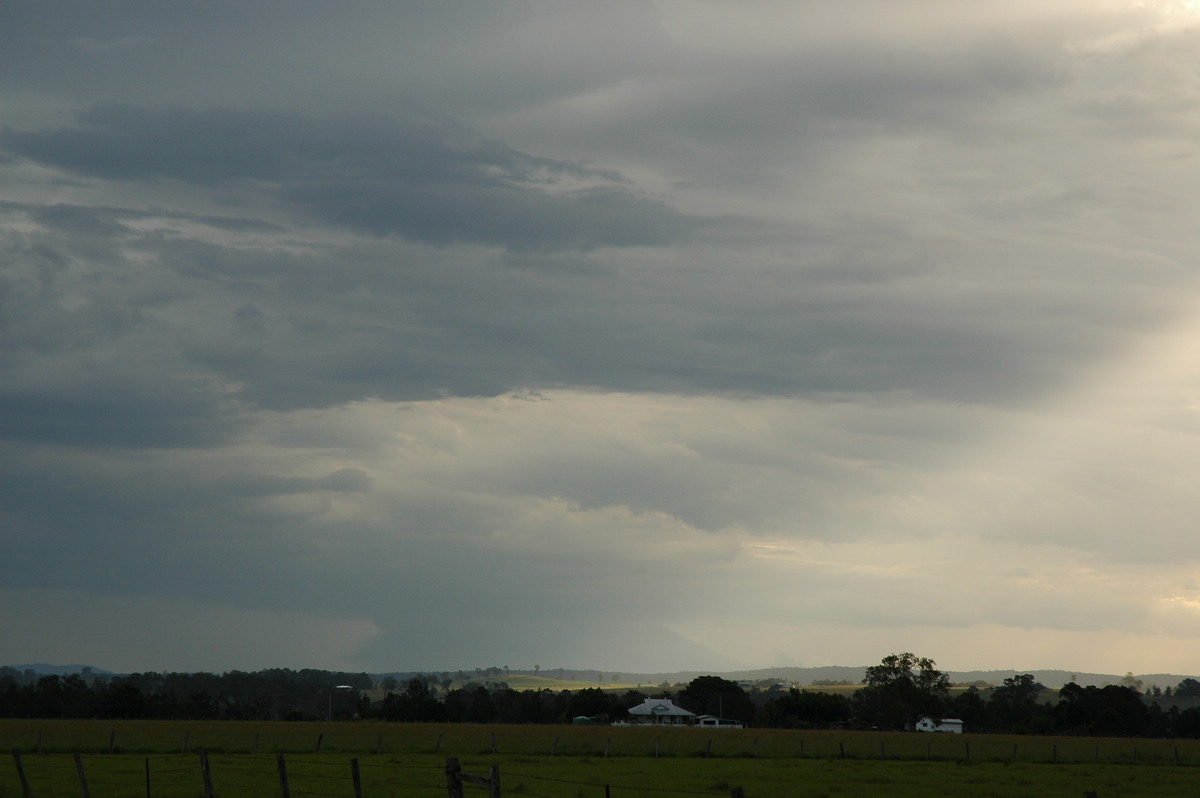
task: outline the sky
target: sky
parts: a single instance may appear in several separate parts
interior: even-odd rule
[[[1196,674],[1200,655],[1200,194],[1200,14],[1184,2],[1073,0],[954,3],[943,0],[489,2],[8,0],[0,19],[0,663],[83,663],[120,672],[308,667],[377,672],[507,666],[638,672],[870,664],[901,650],[933,658],[943,668]]]

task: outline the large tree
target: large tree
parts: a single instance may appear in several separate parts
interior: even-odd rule
[[[922,716],[940,718],[947,699],[949,688],[949,677],[938,669],[932,659],[905,652],[884,657],[880,665],[868,667],[863,681],[864,687],[857,691],[852,700],[856,718],[864,723],[886,729],[903,729],[909,727]]]
[[[756,711],[755,706],[743,688],[735,682],[716,676],[706,675],[694,678],[678,695],[679,704],[690,711],[700,714],[708,714],[749,724],[753,722]]]

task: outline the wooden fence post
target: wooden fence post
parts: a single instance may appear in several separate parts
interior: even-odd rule
[[[280,786],[282,798],[290,798],[290,792],[285,756],[281,753],[277,755],[277,770],[280,782]]]
[[[711,758],[712,740],[710,737],[707,742],[705,753],[705,758]]]
[[[204,792],[205,798],[214,798],[214,793],[211,770],[206,750],[202,748],[199,753]]]
[[[189,741],[190,731],[185,731],[181,745],[181,754],[185,754],[187,752]]]
[[[604,750],[604,756],[606,759],[609,755],[611,741],[611,737],[607,737]]]
[[[555,736],[552,746],[550,754],[552,757],[556,756],[557,749],[559,742],[559,736]]]
[[[23,798],[32,798],[32,794],[28,780],[23,765],[20,753],[14,751],[13,756],[21,787]]]
[[[463,786],[461,778],[461,768],[458,758],[451,757],[446,759],[445,769],[447,784],[448,798],[463,798]]]
[[[115,745],[115,737],[116,731],[114,728],[110,733],[108,744],[108,753],[111,754],[113,753]]]
[[[492,754],[496,754],[497,750],[496,749],[496,736],[495,732],[491,732],[491,750]]]
[[[251,754],[255,754],[259,743],[260,735],[256,733],[252,742],[251,749]]]
[[[376,747],[375,754],[382,754],[383,750],[383,737],[381,733],[377,734]]]
[[[315,749],[316,753],[320,753],[322,748],[324,734],[320,733],[318,736]]]
[[[501,792],[499,766],[494,764],[489,768],[489,798],[501,798]]]
[[[90,798],[90,793],[80,753],[74,753],[74,760],[78,777],[80,784],[82,798]]]
[[[36,753],[40,755],[43,753],[43,733],[40,729],[38,733],[37,742]]]
[[[439,754],[442,744],[443,735],[439,732],[437,739],[435,747],[435,754]]]
[[[148,756],[145,760],[145,774],[146,794],[146,798],[151,798],[151,782],[150,763],[150,759]]]
[[[660,753],[661,745],[661,737],[656,737],[655,754],[655,758],[659,757]]]
[[[359,762],[358,758],[351,758],[351,765],[352,784],[355,798],[362,798],[361,777],[359,767]]]
[[[740,787],[734,787],[731,791],[731,798],[745,798],[744,788]]]

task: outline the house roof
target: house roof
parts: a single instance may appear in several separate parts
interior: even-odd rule
[[[640,705],[631,708],[627,711],[633,715],[641,715],[661,717],[694,717],[694,714],[676,705],[669,699],[646,698]]]

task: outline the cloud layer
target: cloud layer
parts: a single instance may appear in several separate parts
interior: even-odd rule
[[[69,660],[126,670],[301,666],[373,669],[583,665],[623,670],[867,663],[892,650],[917,650],[948,667],[1059,667],[1103,671],[1186,671],[1193,659],[1200,553],[1192,539],[1200,382],[1191,358],[1200,323],[1194,272],[1200,33],[1186,5],[1013,4],[948,11],[942,3],[614,3],[585,9],[543,4],[181,4],[47,2],[10,9],[0,53],[7,96],[0,175],[0,622],[0,661]],[[200,650],[170,629],[176,618],[225,636],[222,656]]]

